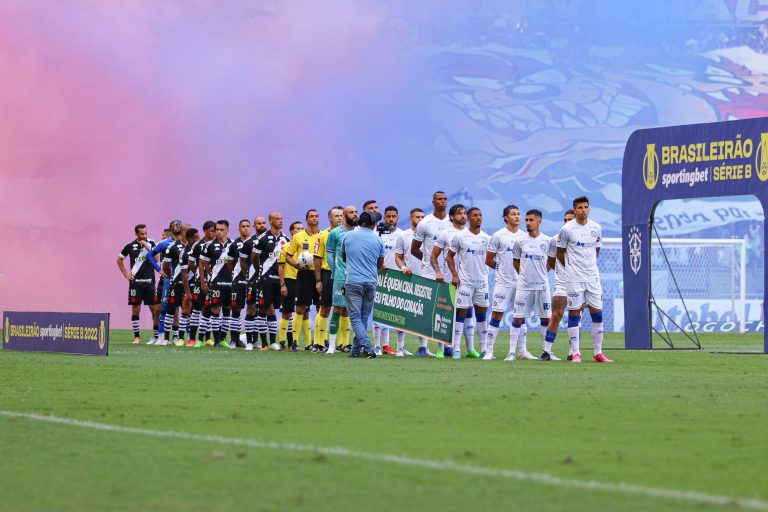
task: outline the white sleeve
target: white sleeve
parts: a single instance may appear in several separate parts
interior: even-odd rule
[[[495,235],[492,235],[487,248],[487,251],[490,252],[498,254],[499,250],[498,251],[498,246],[500,241],[500,237],[498,235],[494,234]]]
[[[415,230],[413,239],[419,242],[423,242],[426,236],[426,224],[424,223],[419,223],[417,226],[416,230]]]
[[[513,259],[517,259],[517,260],[521,259],[521,253],[522,253],[520,241],[515,241],[513,245],[512,251]]]
[[[598,237],[596,243],[596,247],[599,248],[603,247],[602,246],[602,227],[600,226],[599,225],[597,229]]]
[[[406,254],[405,241],[405,237],[401,234],[397,239],[395,246],[394,252],[397,254],[404,255]]]
[[[561,228],[557,236],[557,247],[559,248],[563,248],[563,249],[567,248],[568,240],[568,230],[564,227],[562,228]]]
[[[557,237],[555,236],[550,239],[548,246],[547,256],[550,257],[556,257],[557,247]]]
[[[455,253],[456,254],[459,252],[461,236],[455,235],[451,241],[450,245],[449,250]]]
[[[445,231],[441,232],[434,244],[434,246],[439,248],[443,250],[446,249],[446,231],[444,230]]]

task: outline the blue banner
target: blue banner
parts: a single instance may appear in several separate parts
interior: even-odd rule
[[[3,349],[12,350],[50,352],[90,355],[108,355],[109,313],[27,312],[15,312],[5,311],[3,317]]]
[[[640,130],[633,133],[625,149],[622,180],[622,220],[624,296],[625,342],[627,348],[651,349],[651,290],[650,241],[655,208],[662,200],[753,195],[760,201],[764,212],[768,198],[768,118],[755,119]],[[768,290],[768,271],[764,276],[765,289]],[[768,336],[765,340],[765,351],[768,352]],[[676,235],[673,229],[666,236]]]

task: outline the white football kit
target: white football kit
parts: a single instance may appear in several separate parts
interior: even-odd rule
[[[489,307],[488,267],[485,263],[485,256],[491,236],[481,230],[478,234],[473,233],[467,228],[456,233],[451,241],[450,250],[455,254],[456,270],[460,281],[456,294],[456,308],[461,309],[467,309],[473,305],[481,307]]]
[[[396,244],[394,252],[403,256],[404,264],[416,275],[421,275],[422,261],[411,254],[411,246],[414,234],[414,232],[410,227],[408,229],[401,231]]]
[[[515,232],[510,231],[506,226],[492,234],[487,251],[495,253],[496,268],[494,278],[494,285],[492,305],[492,311],[505,313],[514,299],[517,285],[518,274],[513,265],[513,248],[515,241],[527,236],[527,232],[519,229]]]
[[[447,215],[443,220],[439,219],[432,214],[429,214],[420,221],[414,233],[413,239],[422,243],[421,249],[423,254],[422,261],[422,276],[431,279],[435,279],[435,274],[430,262],[430,256],[435,242],[438,238],[441,232],[452,225]]]
[[[519,268],[517,289],[514,301],[513,318],[526,318],[533,312],[542,319],[551,317],[551,307],[549,291],[549,282],[547,268],[548,252],[550,237],[541,233],[535,238],[526,233],[526,236],[516,241],[513,247],[513,255],[515,259],[520,261]]]
[[[385,234],[381,234],[380,238],[384,244],[384,267],[388,269],[399,270],[399,268],[396,264],[395,259],[396,246],[399,238],[403,231],[397,227],[394,231]]]
[[[452,283],[453,276],[447,264],[446,257],[452,241],[457,234],[462,232],[464,228],[458,229],[451,224],[450,226],[442,231],[435,242],[433,247],[439,247],[442,251],[438,258],[438,265],[446,283]]]
[[[602,227],[597,223],[589,219],[583,226],[574,219],[565,224],[561,229],[558,236],[557,247],[565,249],[565,279],[569,310],[578,310],[585,302],[589,306],[602,310],[602,291],[596,259],[596,249],[602,247]]]
[[[556,236],[550,239],[547,257],[555,258],[555,273],[553,297],[567,297],[567,290],[565,274],[565,268],[556,257],[557,249],[557,243],[558,237]]]

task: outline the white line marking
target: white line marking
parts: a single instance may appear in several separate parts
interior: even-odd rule
[[[379,462],[386,462],[405,466],[425,468],[435,470],[539,483],[554,486],[568,487],[584,490],[594,490],[637,495],[711,505],[734,506],[756,510],[768,511],[768,501],[755,498],[740,498],[689,491],[651,487],[633,484],[580,480],[558,477],[550,474],[458,464],[448,460],[444,461],[416,458],[400,455],[367,453],[348,449],[343,447],[327,447],[308,444],[285,443],[248,439],[230,438],[222,436],[193,434],[184,432],[148,429],[93,422],[32,413],[23,413],[0,409],[0,416],[23,419],[96,430],[209,443],[293,452],[307,452]]]

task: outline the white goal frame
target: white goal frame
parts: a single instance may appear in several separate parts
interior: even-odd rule
[[[686,238],[660,238],[661,245],[665,247],[680,245],[719,246],[732,246],[738,248],[740,260],[739,264],[740,268],[740,276],[738,305],[739,319],[739,332],[743,333],[746,332],[746,254],[747,240],[734,238],[728,239]],[[619,245],[623,251],[624,249],[623,239],[619,238],[604,238],[603,243]],[[659,244],[659,240],[651,236],[651,247]]]

